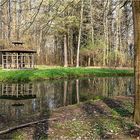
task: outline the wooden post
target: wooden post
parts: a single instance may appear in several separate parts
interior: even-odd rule
[[[14,66],[13,61],[13,52],[11,55],[11,68],[15,67]]]
[[[2,68],[4,69],[4,58],[3,57],[4,57],[2,53]]]
[[[23,54],[21,54],[21,67],[23,70]]]
[[[30,61],[29,65],[30,63],[29,68],[32,68],[32,55],[30,53],[29,58],[29,63]]]
[[[23,68],[27,67],[25,65],[25,54],[23,54]]]
[[[31,67],[30,66],[30,58],[29,53],[27,58],[28,60],[27,59],[28,63],[28,67],[27,68]]]
[[[9,63],[8,59],[9,57],[9,53],[7,53],[7,69],[9,69]]]
[[[8,59],[9,55],[8,52],[6,56],[7,60],[6,58],[7,62],[6,61],[7,64],[7,70],[9,67],[9,63]]]
[[[34,68],[34,55],[32,53],[32,68]]]
[[[17,55],[17,70],[19,68],[18,61],[18,52]]]
[[[23,54],[23,67],[26,68],[26,56],[27,55]]]
[[[30,68],[32,68],[32,54],[30,54]]]
[[[21,70],[22,66],[22,56],[23,55],[19,54],[19,67]]]

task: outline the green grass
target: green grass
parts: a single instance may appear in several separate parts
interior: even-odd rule
[[[117,70],[101,68],[102,69],[84,68],[65,68],[59,67],[57,68],[46,68],[42,69],[28,70],[0,70],[0,82],[26,82],[36,80],[52,79],[63,78],[74,78],[90,76],[133,76],[133,70]]]

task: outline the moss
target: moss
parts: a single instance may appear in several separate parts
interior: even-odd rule
[[[89,123],[88,123],[84,121],[73,119],[75,120],[68,120],[62,123],[63,122],[59,122],[54,126],[56,130],[57,129],[58,130],[56,135],[55,133],[56,136],[61,134],[62,135],[65,137],[70,138],[75,138],[79,137],[88,136],[86,135],[90,136],[92,135],[91,131],[92,129]]]
[[[26,140],[27,138],[27,134],[23,133],[22,131],[18,131],[18,132],[13,133],[12,138],[14,140]]]

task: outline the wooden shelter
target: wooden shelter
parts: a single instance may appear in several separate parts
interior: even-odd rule
[[[35,63],[34,62],[34,55],[36,52],[35,50],[27,49],[23,47],[24,42],[15,41],[11,43],[14,45],[9,48],[5,49],[1,49],[0,51],[2,54],[2,68],[5,69],[30,69],[34,68]]]

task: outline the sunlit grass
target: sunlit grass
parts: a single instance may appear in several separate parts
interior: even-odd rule
[[[0,69],[0,82],[24,82],[36,80],[52,79],[63,78],[74,78],[90,76],[90,77],[93,76],[133,76],[133,70],[120,70],[104,68],[95,68],[97,69],[91,68],[85,68],[79,67],[81,68],[77,68],[71,67],[73,68],[54,67],[46,67],[40,66],[42,67],[32,70],[4,70]]]

